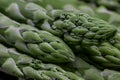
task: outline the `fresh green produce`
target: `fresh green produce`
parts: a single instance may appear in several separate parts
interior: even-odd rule
[[[106,69],[103,71],[101,72],[103,73],[101,73],[105,79],[106,80],[119,80],[120,78],[120,72],[112,70]]]
[[[52,33],[53,34],[60,37],[68,44],[74,46],[82,46],[80,47],[89,46],[96,45],[100,44],[100,43],[108,40],[113,37],[117,30],[116,29],[113,25],[111,25],[104,21],[100,19],[91,17],[88,15],[84,13],[76,13],[67,11],[59,10],[53,10],[52,12],[51,10],[51,15],[54,20],[50,21],[52,20],[45,20],[41,27],[42,29]]]
[[[96,8],[96,12],[95,10],[97,16],[96,17],[100,18],[104,20],[105,20],[111,24],[116,25],[114,26],[119,27],[120,25],[120,14],[116,13],[118,12],[111,11],[107,9],[104,7],[100,7]]]
[[[0,14],[0,41],[3,42],[4,42],[10,45],[15,47],[21,51],[22,51],[32,56],[42,60],[46,62],[58,62],[56,63],[63,62],[61,63],[65,62],[69,62],[74,61],[75,56],[74,55],[72,51],[62,40],[57,37],[56,37],[50,33],[45,31],[40,31],[35,28],[28,25],[22,24],[20,24],[10,19],[4,15],[2,14]]]
[[[34,23],[42,21],[44,19],[52,19],[47,15],[47,11],[42,7],[34,3],[28,2],[23,1],[25,0],[8,0],[10,1],[6,0],[0,0],[0,11],[6,14],[7,15],[8,15],[12,18],[16,20],[21,22],[28,23],[34,26],[33,22],[36,22]]]
[[[112,25],[116,25],[114,26],[119,27],[120,25],[120,14],[114,11],[109,10],[106,8],[102,6],[98,7],[95,7],[89,6],[86,4],[87,5],[79,6],[77,10],[76,8],[74,9],[73,10],[73,11],[77,11],[76,10],[82,13],[86,13],[90,15],[91,16],[99,18],[106,21]]]
[[[93,66],[94,65],[89,64],[85,61],[79,57],[76,57],[75,61],[71,63],[69,63],[65,65],[62,66],[64,69],[72,72],[78,75],[78,76],[82,76],[85,80],[104,80],[103,76],[101,74],[101,70],[98,69]]]
[[[46,30],[46,29],[54,34],[58,36],[62,34],[63,37],[70,38],[71,36],[69,35],[72,35],[77,38],[82,38],[82,37],[75,36],[78,35],[78,34],[87,39],[84,39],[83,41],[79,39],[80,40],[74,39],[77,43],[80,42],[84,44],[85,41],[85,44],[90,42],[96,44],[99,38],[100,40],[109,38],[107,37],[112,37],[116,31],[115,29],[104,21],[94,18],[91,17],[86,14],[81,14],[83,13],[77,14],[70,12],[64,11],[54,10],[48,12],[46,10],[39,5],[30,2],[26,3],[28,2],[17,0],[19,1],[13,0],[8,1],[6,0],[1,0],[0,3],[0,9],[2,12],[16,20],[25,21],[21,19],[19,19],[20,16],[24,16],[26,20],[31,19],[32,21],[32,22],[36,23],[36,26],[41,27],[41,25],[43,21],[44,20],[49,20],[51,22],[49,23],[48,21],[48,24],[52,24],[50,26],[52,28],[49,28],[46,21],[45,22],[43,25],[42,29]],[[79,28],[85,28],[86,27],[95,28],[99,29],[98,32],[94,31],[94,29],[89,31],[87,28],[83,30],[85,30],[85,31],[79,34],[79,33],[75,33],[75,34],[73,33],[77,31],[75,30]],[[65,30],[62,29],[67,26],[67,25],[71,25]],[[89,37],[92,38],[94,37],[96,39],[91,40],[87,38]],[[71,31],[69,34],[68,31]],[[42,14],[44,11],[44,15]],[[90,32],[90,36],[89,33],[87,32]],[[15,13],[12,12],[15,11]],[[59,28],[60,26],[61,28],[61,29]],[[66,30],[69,29],[71,30]],[[80,30],[83,31],[82,29]],[[84,34],[87,33],[88,33],[88,34]],[[68,35],[67,37],[65,36]],[[70,18],[69,16],[70,14]],[[67,18],[68,16],[68,20]],[[75,44],[74,42],[73,44]],[[47,14],[48,13],[48,16]],[[42,18],[43,17],[45,18]],[[56,19],[57,18],[59,19]],[[83,27],[80,27],[81,26]],[[105,27],[102,27],[103,26]],[[74,28],[75,27],[77,28]],[[54,29],[55,28],[57,29]],[[94,42],[91,42],[92,41]]]
[[[120,1],[118,0],[80,0],[78,1],[83,1],[91,3],[96,5],[103,6],[104,6],[110,9],[115,10],[120,8]]]
[[[81,76],[86,80],[119,80],[120,78],[120,72],[118,71],[108,69],[104,68],[105,69],[101,70],[97,68],[92,64],[92,65],[87,63],[87,62],[80,58],[81,56],[80,54],[80,57],[76,57],[75,61],[74,62],[63,65],[62,66],[64,69],[69,71],[73,72],[79,76]]]
[[[118,31],[117,36],[116,34],[114,38],[111,38],[110,43],[109,40],[104,42],[100,42],[98,45],[84,46],[80,45],[80,49],[82,46],[83,52],[86,52],[88,57],[91,59],[89,60],[93,60],[93,61],[101,66],[112,68],[119,68],[120,66],[120,47],[118,46],[120,46],[119,42],[120,44],[120,39],[117,39],[120,37],[119,34],[120,34]],[[116,27],[111,25],[111,27],[115,28],[118,27],[119,27],[119,14],[115,14],[114,12],[106,11],[104,7],[103,9],[102,7],[98,9],[96,10],[98,11],[92,13],[96,15],[94,16],[97,17],[107,20],[105,21],[109,21],[110,24],[112,24],[116,25]],[[57,30],[61,30],[61,34],[62,32],[64,33],[60,35],[63,35],[65,33],[67,33],[67,29],[68,30],[67,28],[65,32],[66,25],[64,28],[62,24],[62,28],[61,29],[61,25],[59,28],[59,25],[53,22],[51,25],[51,21],[47,21],[49,22],[45,22],[45,24],[43,24],[42,29],[48,30],[50,32],[54,34],[57,34],[53,32],[55,32],[55,29],[57,33]],[[79,42],[75,44],[75,42],[71,42],[70,45],[72,44],[73,47],[73,43],[75,45],[79,43]],[[74,34],[74,33],[70,33],[72,37]],[[84,8],[82,9],[84,9],[87,7],[83,7],[81,8],[80,9]],[[119,32],[120,29],[118,28],[117,28]],[[58,16],[57,19],[60,19]],[[68,43],[69,44],[67,40],[66,43]],[[87,12],[82,11],[85,13]],[[73,20],[72,18],[71,22]],[[75,29],[78,30],[78,29],[79,28]],[[71,32],[70,29],[69,32]],[[76,31],[75,31],[76,33],[78,32]],[[67,39],[70,40],[70,39],[71,38]],[[90,11],[92,14],[91,10]],[[53,30],[50,29],[52,28]],[[88,11],[87,13],[89,13]],[[98,14],[95,14],[96,13]],[[56,21],[56,18],[55,19]],[[62,29],[63,28],[63,31]],[[66,36],[65,37],[66,39]]]
[[[96,2],[100,5],[104,6],[111,9],[115,9],[120,7],[120,5],[119,0],[96,0]]]
[[[114,68],[112,69],[119,68],[120,66],[120,48],[116,48],[114,45],[115,45],[115,42],[113,46],[112,44],[108,42],[103,42],[105,43],[102,43],[99,45],[98,46],[84,47],[84,51],[87,52],[88,57],[89,55],[90,60],[94,61],[95,63],[101,66],[108,68]]]
[[[55,9],[61,9],[65,6],[71,4],[75,6],[77,6],[81,4],[78,0],[23,0],[29,2],[33,2],[44,7],[50,6],[54,8]]]
[[[51,10],[48,15],[52,18],[51,19],[47,19],[45,18],[43,25],[42,22],[38,23],[36,23],[38,27],[39,24],[41,28],[42,29],[48,31],[57,36],[62,38],[67,44],[73,48],[78,49],[80,50],[82,46],[83,47],[90,47],[95,45],[95,46],[100,44],[102,42],[106,41],[111,38],[113,37],[117,30],[113,27],[115,26],[110,25],[106,22],[100,19],[96,18],[94,18],[84,13],[77,13],[76,11],[76,13],[68,11],[60,10]],[[10,1],[12,2],[6,2],[1,0],[1,3],[2,5],[0,5],[3,12],[9,16],[9,11],[6,10],[9,9],[10,9],[11,12],[11,9],[14,9],[9,7],[13,4],[13,1],[17,5],[21,7],[19,2],[17,4],[17,1],[11,0]],[[34,6],[34,10],[35,9],[39,7]],[[25,4],[25,2],[21,2],[21,4]],[[6,6],[1,6],[4,4],[8,5]],[[23,10],[27,12],[26,8],[23,8],[25,9]],[[26,5],[28,4],[30,3],[26,3]],[[30,4],[35,4],[33,3],[32,3]],[[41,25],[42,23],[42,27]],[[25,15],[25,12],[24,13]],[[16,18],[17,20],[17,17]]]
[[[20,80],[120,80],[120,22],[120,0],[0,0],[0,71],[1,71],[17,78]],[[0,76],[0,79],[5,79],[2,77]],[[14,79],[9,79],[12,80]]]
[[[14,49],[12,48],[8,48],[1,44],[0,45],[0,62],[1,70],[11,75],[21,78],[28,78],[40,80],[55,80],[53,79],[62,80],[85,80],[72,73],[73,72],[68,72],[64,70],[58,66],[53,64],[45,64],[40,61],[41,60],[34,59],[31,57],[24,54],[22,54],[18,52]]]

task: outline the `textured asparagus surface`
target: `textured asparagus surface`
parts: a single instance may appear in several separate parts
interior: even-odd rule
[[[53,64],[46,64],[42,63],[42,61],[35,59],[34,59],[31,57],[27,55],[23,54],[22,54],[18,52],[13,48],[9,48],[9,49],[3,45],[1,43],[0,45],[0,63],[1,69],[2,71],[14,76],[23,78],[42,80],[51,80],[55,79],[62,80],[85,80],[72,73],[73,72],[68,72],[64,70],[58,66]]]
[[[10,19],[2,14],[0,14],[0,26],[1,24],[0,31],[1,29],[0,34],[1,42],[4,42],[10,45],[15,47],[21,51],[22,51],[32,56],[42,60],[46,62],[69,62],[74,61],[74,57],[75,57],[72,51],[62,40],[57,37],[56,37],[50,33],[45,31],[40,31],[35,28],[28,25],[22,24],[20,24]]]
[[[120,0],[0,0],[0,71],[3,71],[0,74],[0,80],[120,80],[120,22]]]

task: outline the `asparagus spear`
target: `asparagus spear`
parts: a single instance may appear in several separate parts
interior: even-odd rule
[[[77,6],[81,3],[77,0],[24,0],[28,2],[32,2],[42,6],[45,7],[49,5],[56,9],[61,9],[66,5],[71,4],[75,6]]]
[[[119,9],[120,5],[119,7],[119,0],[78,0],[81,1],[92,3],[96,5],[103,6],[107,7],[106,8],[114,10]]]
[[[33,22],[39,22],[43,20],[44,19],[52,19],[47,15],[47,11],[42,7],[36,4],[31,2],[27,2],[23,0],[8,0],[10,1],[6,0],[0,0],[0,6],[1,4],[0,8],[1,12],[2,12],[8,15],[12,18],[21,22],[28,23],[34,26]]]
[[[62,67],[66,69],[64,70],[68,70],[73,72],[79,76],[83,77],[85,80],[104,80],[103,76],[101,74],[101,70],[97,69],[95,66],[88,63],[86,61],[79,57],[76,57],[74,62],[70,63],[67,64]]]
[[[98,7],[100,8],[96,8],[96,11],[97,17],[102,19],[105,20],[111,24],[116,25],[114,26],[119,27],[120,25],[120,16],[117,12],[111,11],[107,9],[104,7]]]
[[[109,43],[104,43],[106,42],[114,36],[117,30],[115,27],[102,20],[95,18],[89,16],[89,15],[82,13],[78,13],[72,12],[61,10],[52,10],[51,12],[50,10],[49,17],[50,15],[52,19],[45,19],[43,25],[42,23],[37,23],[41,25],[42,24],[42,26],[40,26],[42,29],[48,31],[57,36],[62,38],[66,43],[72,47],[74,47],[80,49],[81,49],[82,46],[82,49],[88,51],[89,55],[93,55],[94,54],[95,56],[95,58],[99,55],[104,58],[103,53],[104,55],[104,49],[103,52],[101,46],[103,47],[106,46],[109,48],[111,48],[111,44],[110,46]],[[8,6],[9,5],[13,4],[11,3],[13,2],[17,3],[17,2],[12,0],[12,1],[8,3],[4,1],[2,1],[0,2],[8,5],[4,7],[1,7],[5,13],[10,13],[6,11],[4,11],[8,8],[13,9],[9,7]],[[118,55],[114,57],[119,59],[118,54],[119,56],[118,51],[114,54],[116,55]],[[100,44],[100,50],[102,51],[97,50],[96,51],[96,46],[98,49]],[[116,67],[116,61],[115,63],[113,62],[115,65]],[[110,62],[108,61],[108,63],[112,63]],[[108,54],[110,53],[105,53]],[[93,59],[96,60],[98,59]],[[112,65],[114,66],[113,63]],[[23,4],[22,2],[21,4]],[[20,4],[16,4],[18,5]],[[114,52],[114,49],[113,50]],[[111,54],[110,55],[111,57]],[[101,64],[101,61],[100,62]]]
[[[76,13],[67,11],[59,10],[55,10],[51,11],[51,16],[52,16],[54,20],[53,21],[49,20],[45,20],[41,27],[44,30],[48,31],[57,36],[62,37],[65,42],[70,45],[75,46],[79,45],[83,47],[85,46],[98,45],[100,43],[108,40],[114,36],[117,30],[116,29],[114,26],[110,25],[106,22],[102,20],[95,18],[89,16],[89,15],[82,13]]]
[[[70,43],[73,43],[74,40],[74,44],[79,43],[87,44],[94,43],[98,43],[98,38],[100,42],[103,39],[107,40],[106,39],[113,36],[116,31],[116,29],[112,28],[114,27],[110,25],[104,21],[91,17],[86,14],[84,14],[80,13],[80,14],[62,10],[53,10],[48,12],[43,8],[41,6],[34,3],[30,2],[27,3],[26,1],[16,0],[10,0],[9,2],[6,0],[1,0],[0,3],[0,7],[1,11],[14,19],[19,20],[18,16],[19,18],[22,14],[22,16],[26,17],[26,19],[31,19],[36,25],[38,27],[48,31],[54,34],[54,35],[61,36],[66,39],[63,39]],[[14,15],[18,15],[15,17],[12,12],[14,9],[15,11]],[[48,16],[48,14],[51,19],[45,17],[43,16]],[[44,11],[45,13],[45,15],[41,15]],[[83,40],[79,40],[82,38],[84,38]],[[45,20],[44,23],[43,22],[44,19]],[[71,38],[71,41],[68,41],[70,40]],[[37,12],[39,13],[34,13]],[[45,18],[41,18],[42,17],[43,17]],[[41,26],[42,23],[43,25]],[[77,36],[80,35],[79,37]],[[36,15],[36,19],[35,17]],[[41,19],[43,20],[39,20]],[[21,19],[20,21],[22,21]],[[88,39],[89,38],[91,39]]]
[[[4,15],[2,14],[0,14],[0,38],[1,42],[4,42],[10,45],[15,47],[21,51],[22,51],[30,55],[42,60],[46,62],[69,62],[74,61],[74,57],[75,57],[72,51],[62,40],[57,37],[56,37],[48,32],[44,31],[40,31],[35,28],[28,25],[22,24],[20,24],[10,19]]]
[[[4,72],[17,77],[22,78],[30,79],[43,80],[55,80],[53,79],[62,80],[85,80],[72,73],[73,72],[68,72],[64,70],[60,67],[56,65],[52,64],[45,64],[40,61],[41,60],[34,59],[31,57],[27,55],[23,54],[22,54],[18,52],[13,48],[8,48],[1,44],[0,45],[0,62],[1,70],[4,71]]]
[[[83,59],[82,60],[83,56],[82,55],[78,55],[75,59],[75,61],[67,64],[61,66],[65,69],[65,70],[70,71],[76,74],[77,75],[82,77],[86,80],[119,80],[120,78],[120,72],[115,70],[107,69],[108,68],[99,69],[95,67],[95,64],[91,64],[85,61],[87,60],[85,58]]]

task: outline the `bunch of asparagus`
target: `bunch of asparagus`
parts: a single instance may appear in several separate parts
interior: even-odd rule
[[[107,9],[115,8],[119,9],[119,1],[117,0],[108,2],[107,0],[84,0],[86,1],[78,0],[80,1],[74,0],[68,0],[64,1],[62,0],[58,0],[58,4],[55,4],[55,0],[0,0],[0,65],[1,69],[0,70],[6,73],[16,77],[20,80],[120,80],[120,71],[119,73],[120,66],[120,39],[119,18],[117,21],[115,18],[116,16],[119,17],[119,13],[116,10],[112,11],[107,10]],[[102,5],[106,7],[96,7]],[[92,4],[96,4],[93,7]]]

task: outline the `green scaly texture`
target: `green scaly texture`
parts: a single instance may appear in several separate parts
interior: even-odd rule
[[[100,18],[104,20],[105,20],[111,24],[117,26],[115,27],[119,27],[120,25],[120,14],[114,11],[111,11],[107,9],[104,7],[98,7],[97,9],[96,7],[96,11],[95,9],[97,16],[96,17]]]
[[[89,2],[91,5],[91,3],[97,5],[101,6],[105,6],[106,8],[114,10],[119,9],[120,5],[119,0],[80,0],[78,1],[82,1]]]
[[[120,78],[120,72],[115,70],[111,70],[106,68],[102,69],[99,69],[95,67],[95,64],[90,64],[84,60],[83,59],[82,60],[83,56],[81,57],[81,55],[78,55],[75,59],[75,61],[67,64],[60,65],[61,67],[68,71],[75,73],[77,75],[82,77],[86,80],[119,80]]]
[[[34,23],[39,22],[40,22],[44,19],[51,19],[47,14],[46,8],[45,10],[43,7],[42,7],[36,4],[31,2],[27,2],[23,0],[8,0],[10,1],[6,0],[0,0],[0,6],[1,4],[0,8],[1,12],[2,12],[14,19],[20,22],[27,23],[28,23],[33,26],[34,26]]]
[[[120,68],[120,29],[118,26],[118,29],[117,27],[118,31],[115,36],[108,41],[106,42],[104,42],[99,45],[95,46],[96,45],[89,47],[84,47],[83,51],[84,49],[84,53],[85,51],[87,53],[87,57],[88,55],[90,59],[91,60],[97,64],[101,66],[113,69],[119,68],[118,69]]]
[[[77,0],[25,0],[23,1],[31,2],[35,3],[46,8],[48,6],[50,6],[54,8],[55,9],[61,9],[65,6],[70,4],[76,6],[80,5],[81,3]]]
[[[87,53],[86,56],[87,56],[96,63],[102,66],[110,68],[119,68],[120,66],[120,48],[117,48],[108,41],[114,38],[113,37],[117,35],[116,32],[116,28],[117,29],[115,26],[111,25],[104,21],[96,18],[90,17],[89,15],[82,13],[76,13],[65,11],[67,12],[60,10],[55,10],[51,12],[51,16],[55,19],[53,21],[47,20],[45,20],[44,24],[40,27],[44,30],[46,30],[57,36],[61,37],[68,45],[75,48],[75,50],[77,49]],[[120,31],[118,30],[117,30],[118,33]]]
[[[77,47],[81,47],[88,46],[96,45],[100,44],[100,43],[108,40],[114,36],[117,30],[113,25],[111,25],[104,21],[100,19],[96,18],[94,18],[84,13],[75,13],[70,11],[56,10],[52,10],[49,15],[55,20],[45,20],[41,27],[41,29],[45,30],[52,33],[53,34],[57,36],[62,38],[65,42],[71,46]]]
[[[0,67],[2,71],[11,75],[15,76],[19,78],[22,78],[26,80],[26,79],[43,80],[57,80],[55,79],[60,80],[84,80],[83,78],[79,77],[76,75],[74,73],[63,70],[62,68],[56,65],[52,64],[48,63],[50,64],[45,64],[43,63],[39,60],[33,58],[27,55],[23,54],[22,54],[18,52],[13,48],[8,48],[1,44],[0,45]]]
[[[0,14],[0,41],[3,42],[4,42],[10,45],[15,47],[21,51],[27,53],[27,54],[42,60],[46,62],[58,62],[56,63],[63,62],[69,62],[74,61],[75,56],[74,55],[72,51],[62,40],[57,37],[56,37],[50,33],[46,31],[40,31],[35,28],[28,25],[22,24],[20,24],[10,19],[4,15],[2,14]]]
[[[107,49],[111,47],[113,45],[109,44],[108,40],[112,38],[115,34],[117,31],[117,29],[112,25],[111,25],[104,21],[100,19],[92,17],[84,13],[80,13],[68,11],[62,10],[52,10],[46,13],[51,17],[51,19],[45,18],[43,19],[45,19],[43,24],[41,22],[37,23],[37,27],[39,24],[40,26],[39,27],[42,29],[52,33],[53,34],[61,38],[71,47],[75,50],[81,50],[81,47],[83,51],[87,51],[88,55],[89,53],[90,57],[92,57],[93,61],[97,60],[102,65],[106,66],[106,64],[109,63],[111,63],[107,66],[108,68],[111,64],[112,65],[111,67],[115,67],[115,68],[119,66],[119,62],[118,64],[117,61],[114,61],[110,59],[106,58],[106,56],[114,57],[118,59],[119,59],[119,52],[118,48],[117,51],[112,47],[114,49],[110,50]],[[19,6],[19,12],[22,13],[22,11],[20,8],[21,6],[19,4],[23,5],[23,2],[17,3],[17,1],[11,0],[12,1],[8,3],[8,2],[1,0],[1,7],[0,7],[3,11],[3,12],[8,15],[10,12],[6,10],[10,9],[11,12],[11,10],[14,9],[10,7],[13,5],[11,4],[16,3],[17,6]],[[37,7],[35,5],[37,4],[31,3],[30,4],[34,4],[34,8],[33,14],[34,12],[35,11],[39,11],[40,9]],[[24,6],[23,11],[27,11],[23,13],[26,14],[26,12],[30,12],[26,10],[25,5],[29,4],[24,2]],[[7,4],[4,7],[2,6],[3,4]],[[101,61],[98,60],[99,56],[101,60]],[[105,47],[105,50],[102,48]],[[38,9],[36,10],[35,10],[36,8]],[[111,53],[108,52],[112,51],[111,52]],[[115,52],[115,53],[112,52],[116,51]],[[38,6],[40,7],[39,4]],[[107,50],[108,50],[108,51],[104,51]],[[101,58],[102,56],[102,60]],[[39,19],[38,20],[39,22]],[[42,24],[42,27],[41,25]],[[107,54],[104,54],[105,53]],[[113,56],[114,55],[116,56]],[[96,58],[98,59],[95,59]]]

